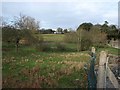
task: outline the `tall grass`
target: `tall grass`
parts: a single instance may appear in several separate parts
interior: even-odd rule
[[[14,51],[14,46],[11,50],[5,51],[3,51],[3,73],[3,88],[12,88],[10,87],[19,88],[29,88],[52,87],[87,87],[86,73],[84,72],[82,63],[83,64],[87,62],[88,62],[89,58],[90,57],[85,54],[72,52],[41,52],[36,50],[32,47],[25,46],[21,46],[19,49],[19,52],[16,53],[15,49]],[[69,65],[72,63],[73,63],[73,65]],[[81,67],[77,67],[80,65],[81,65]]]

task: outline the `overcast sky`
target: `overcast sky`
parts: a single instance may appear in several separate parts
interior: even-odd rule
[[[11,2],[7,0],[3,0],[2,5],[2,15],[7,18],[8,21],[12,20],[14,16],[19,16],[20,13],[33,17],[38,21],[40,21],[40,27],[43,28],[50,28],[55,29],[59,27],[66,28],[77,28],[81,23],[86,22],[90,22],[94,24],[95,24],[99,23],[102,24],[107,20],[110,24],[114,24],[118,25],[118,1],[120,0],[68,0],[38,0],[29,0],[29,2],[24,0],[24,2],[20,0],[17,0],[17,2],[14,0],[10,0],[14,2]]]

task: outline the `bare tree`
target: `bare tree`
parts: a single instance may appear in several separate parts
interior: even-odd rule
[[[33,42],[33,43],[30,43],[33,44],[34,43],[35,44],[34,42],[37,41],[36,37],[32,34],[35,33],[36,33],[39,28],[39,21],[37,21],[32,17],[20,14],[19,17],[14,17],[14,21],[13,21],[15,29],[20,29],[20,31],[22,31],[24,35],[22,36],[28,39],[30,41],[28,42]],[[20,38],[18,37],[16,37],[16,46],[18,50],[18,46]]]
[[[20,14],[19,17],[14,17],[15,20],[14,23],[15,28],[18,28],[22,30],[23,29],[34,30],[38,30],[39,28],[39,21],[37,21],[33,18],[32,17]]]

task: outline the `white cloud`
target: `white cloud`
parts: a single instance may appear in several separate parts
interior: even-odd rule
[[[2,3],[0,3],[0,16],[2,16],[2,12],[1,14],[2,10]]]
[[[84,22],[91,22],[95,24],[96,23],[100,23],[106,21],[104,20],[108,20],[108,22],[117,24],[117,15],[118,9],[116,0],[114,0],[114,2],[102,2],[97,1],[97,2],[94,0],[90,0],[92,1],[85,0],[82,2],[83,0],[79,0],[79,1],[79,2],[76,2],[77,0],[74,1],[75,2],[42,2],[36,3],[35,2],[29,3],[31,2],[25,3],[26,2],[19,3],[13,2],[15,3],[4,3],[3,10],[4,8],[3,14],[6,16],[13,16],[17,15],[18,16],[21,11],[23,14],[31,16],[37,19],[38,20],[40,20],[42,28],[43,27],[50,28],[54,28],[61,27],[66,28],[73,27],[73,28]],[[107,1],[109,0],[105,0]]]
[[[103,18],[107,20],[108,21],[113,24],[117,24],[118,22],[118,12],[116,11],[110,11],[106,13],[103,15]]]

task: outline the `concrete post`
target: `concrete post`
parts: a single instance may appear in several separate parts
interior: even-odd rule
[[[93,46],[91,51],[94,53],[95,53],[95,48]]]
[[[105,51],[101,51],[100,53],[99,64],[98,76],[97,81],[97,88],[106,88],[106,83],[105,85],[106,79],[106,72],[105,74],[106,70],[105,66],[107,58],[107,53]]]

